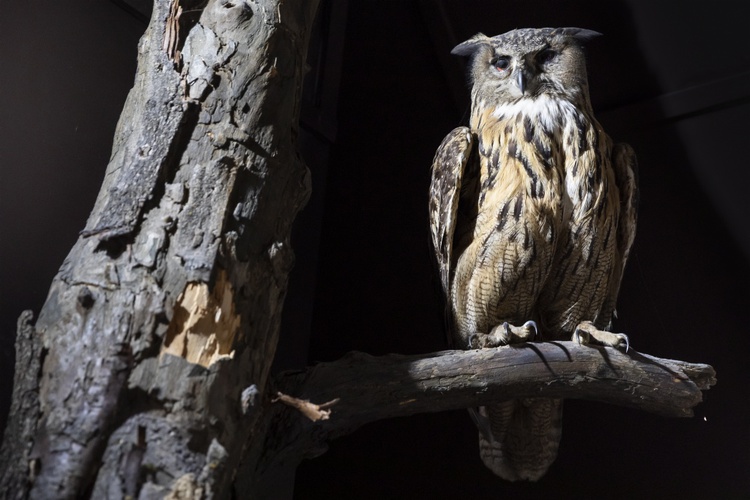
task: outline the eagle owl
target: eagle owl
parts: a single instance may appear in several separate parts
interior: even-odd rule
[[[455,47],[452,54],[471,57],[472,104],[470,126],[456,128],[443,140],[434,158],[429,206],[432,240],[447,304],[446,313],[453,346],[464,349],[493,347],[540,338],[545,340],[568,339],[627,347],[627,336],[608,332],[623,271],[634,236],[636,220],[636,160],[629,145],[613,143],[592,114],[582,44],[600,33],[578,28],[517,29],[491,38],[480,33]],[[480,456],[487,467],[506,480],[538,480],[556,458],[561,432],[562,400],[527,398],[480,408],[473,412],[480,431]]]

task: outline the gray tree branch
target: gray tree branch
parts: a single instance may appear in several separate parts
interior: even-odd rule
[[[313,456],[323,449],[325,441],[348,433],[369,422],[385,418],[473,407],[521,397],[543,397],[593,400],[629,407],[670,417],[688,417],[693,415],[692,409],[702,401],[702,393],[716,383],[715,371],[710,365],[659,358],[631,350],[625,353],[609,347],[583,346],[573,342],[543,342],[492,349],[441,352],[409,356],[395,354],[377,357],[355,352],[333,362],[318,364],[302,372],[285,374],[276,379],[278,389],[285,395],[308,401],[314,405],[337,401],[324,407],[331,414],[314,422],[293,406],[277,405],[277,424],[289,427],[285,431],[275,430],[276,442],[266,444],[277,449],[280,461],[295,456]],[[277,440],[280,434],[288,437],[282,441]]]

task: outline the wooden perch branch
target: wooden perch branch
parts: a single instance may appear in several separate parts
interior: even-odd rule
[[[492,349],[465,351],[447,351],[415,356],[391,355],[376,357],[361,353],[352,353],[337,361],[318,365],[303,372],[282,376],[277,382],[285,392],[310,401],[340,400],[326,421],[304,424],[305,430],[293,439],[309,440],[303,446],[319,447],[321,441],[347,433],[366,423],[385,418],[471,407],[521,397],[546,397],[595,400],[634,408],[666,416],[679,417],[692,416],[692,408],[702,401],[702,392],[717,382],[712,366],[658,358],[630,350],[627,354],[612,348],[585,346],[572,342],[544,342]]]

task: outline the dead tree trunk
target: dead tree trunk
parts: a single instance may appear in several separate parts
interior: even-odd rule
[[[9,498],[227,498],[233,489],[243,495],[264,491],[276,471],[319,453],[325,441],[378,418],[472,406],[523,396],[578,397],[607,401],[670,415],[686,415],[715,380],[711,367],[562,343],[531,344],[512,348],[376,358],[354,354],[339,361],[269,381],[288,273],[294,259],[288,240],[292,221],[309,193],[308,173],[295,151],[303,65],[317,0],[156,0],[150,25],[140,43],[138,74],[119,123],[104,183],[87,225],[56,276],[37,322],[28,311],[19,318],[14,398],[0,457],[0,490]],[[301,415],[320,420],[313,425]]]
[[[255,439],[254,424],[262,412],[252,412],[254,402],[263,396],[278,336],[280,313],[294,256],[289,244],[290,224],[309,194],[308,172],[295,150],[304,59],[317,1],[238,0],[156,0],[149,27],[140,42],[138,72],[116,131],[112,155],[101,191],[87,225],[59,271],[35,325],[27,313],[19,321],[14,401],[0,460],[0,489],[13,498],[154,497],[178,490],[200,498],[227,495],[244,448]]]

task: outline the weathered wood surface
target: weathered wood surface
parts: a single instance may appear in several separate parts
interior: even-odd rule
[[[261,412],[242,411],[241,397],[254,387],[262,398],[276,345],[281,310],[293,257],[289,242],[291,222],[309,194],[309,173],[297,154],[296,137],[305,54],[317,1],[241,0],[156,0],[150,25],[138,46],[138,71],[117,128],[112,154],[98,199],[85,227],[54,280],[46,302],[35,324],[27,314],[19,324],[18,359],[14,404],[0,458],[0,491],[13,498],[121,498],[125,496],[162,497],[173,491],[200,493],[206,498],[227,495],[244,448],[255,439],[254,422]]]
[[[671,417],[690,417],[694,407],[702,401],[702,393],[716,383],[715,371],[710,365],[658,358],[630,350],[626,353],[608,347],[584,346],[574,342],[545,342],[524,344],[508,347],[467,351],[448,351],[414,356],[392,355],[376,357],[361,353],[352,353],[337,361],[319,364],[302,372],[285,374],[276,379],[277,390],[290,397],[324,406],[325,417],[313,422],[308,413],[281,400],[276,402],[276,419],[284,429],[270,432],[266,450],[273,450],[279,461],[314,455],[324,450],[326,441],[350,432],[369,422],[385,418],[473,407],[521,397],[544,397],[593,400],[629,407]]]

